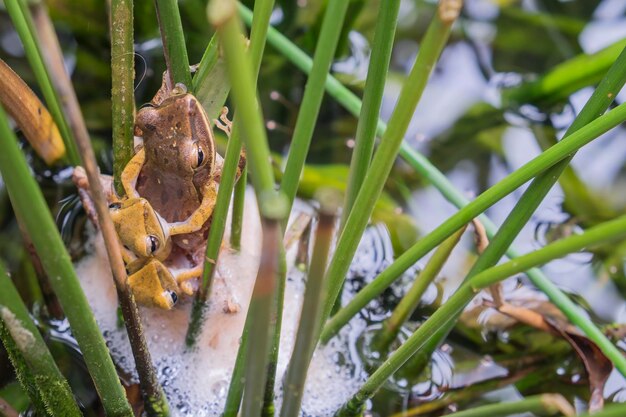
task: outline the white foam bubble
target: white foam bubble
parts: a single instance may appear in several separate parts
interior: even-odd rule
[[[172,312],[149,308],[140,308],[145,333],[154,364],[175,416],[219,416],[222,412],[258,266],[261,247],[261,228],[253,195],[249,191],[246,201],[241,252],[235,252],[224,245],[220,253],[216,279],[212,288],[211,303],[196,351],[186,351],[184,341],[191,303],[183,298]],[[118,327],[117,312],[117,299],[103,242],[99,234],[91,233],[89,241],[90,253],[76,264],[76,269],[84,289],[116,363],[135,381],[134,362],[125,329]],[[351,363],[348,347],[349,336],[346,332],[316,352],[310,367],[302,408],[307,415],[323,416],[330,415],[355,392],[362,380],[358,367]],[[279,405],[282,378],[292,351],[303,295],[305,275],[294,267],[289,273],[286,289],[276,388]],[[241,306],[240,312],[232,314],[224,313],[225,304],[233,300]],[[293,250],[287,259],[294,259]]]

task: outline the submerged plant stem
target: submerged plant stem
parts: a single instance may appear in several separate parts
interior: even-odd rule
[[[563,396],[559,394],[540,394],[542,395],[531,396],[519,401],[490,404],[477,407],[470,409],[448,414],[447,417],[505,417],[514,414],[532,413],[541,415],[546,414],[551,415],[559,412],[566,416],[575,416],[575,411]]]

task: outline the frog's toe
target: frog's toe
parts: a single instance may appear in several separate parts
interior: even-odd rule
[[[185,295],[192,295],[194,292],[194,288],[190,280],[189,280],[179,283],[179,287]]]

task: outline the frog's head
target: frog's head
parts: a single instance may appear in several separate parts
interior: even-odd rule
[[[130,198],[121,202],[113,203],[109,206],[109,211],[121,242],[128,249],[141,258],[154,257],[160,259],[164,259],[168,254],[170,247],[170,242],[167,229],[162,226],[162,220],[146,199],[142,198]]]
[[[137,134],[143,137],[148,163],[153,164],[161,170],[181,176],[191,177],[198,171],[207,169],[211,171],[214,165],[215,157],[214,139],[209,121],[201,105],[193,95],[186,93],[173,95],[161,102],[158,106],[142,108],[137,114],[135,122]]]

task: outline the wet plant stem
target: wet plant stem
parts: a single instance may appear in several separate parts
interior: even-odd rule
[[[350,303],[339,311],[326,326],[323,332],[322,341],[326,342],[353,316],[374,297],[378,295],[414,263],[453,233],[501,199],[535,176],[539,174],[565,158],[602,134],[626,120],[626,105],[619,106],[573,133],[520,168],[484,192],[411,247],[399,257],[370,284],[363,288],[353,299]]]
[[[579,309],[540,269],[534,268],[525,273],[534,284],[540,288],[559,309],[592,340],[598,345],[617,367],[622,375],[626,376],[626,361],[620,352],[594,324],[591,320],[579,313]],[[471,203],[466,196],[455,187],[442,172],[437,169],[425,156],[416,151],[407,143],[403,142],[400,148],[399,155],[418,173],[433,184],[447,200],[457,207],[462,208]],[[297,67],[306,73],[311,70],[312,62],[311,58],[288,39],[271,26],[268,31],[268,43],[280,52]],[[326,91],[356,118],[360,114],[361,102],[359,98],[329,73],[325,85]],[[485,214],[478,217],[486,228],[488,236],[493,237],[497,230],[496,226]],[[245,22],[249,25],[251,20],[251,12],[244,6],[240,6],[240,13]],[[387,124],[380,118],[377,125],[377,135],[382,136],[387,128]],[[512,259],[520,255],[515,247],[511,246],[505,254]]]
[[[419,52],[410,74],[405,82],[389,122],[389,128],[385,131],[343,230],[338,239],[336,248],[327,272],[328,297],[325,303],[322,323],[328,318],[341,289],[348,269],[377,200],[382,190],[393,165],[412,116],[427,83],[430,74],[449,36],[451,27],[460,9],[461,4],[450,0],[441,0],[439,7],[439,11],[432,20],[421,44]],[[444,8],[450,4],[458,6],[457,13],[443,13]]]
[[[172,86],[178,83],[183,83],[190,91],[193,87],[183,29],[177,0],[155,0],[156,7],[163,46],[165,59],[169,75],[169,79]]]
[[[66,150],[68,162],[73,165],[80,165],[80,158],[75,143],[75,139],[66,119],[63,117],[62,108],[62,101],[58,94],[53,87],[52,78],[45,63],[38,35],[27,4],[25,0],[6,0],[5,5],[17,32],[23,44],[26,55],[44,97],[47,105],[62,136]]]
[[[390,346],[395,339],[401,327],[416,309],[424,293],[440,272],[443,266],[458,243],[467,227],[463,227],[445,240],[437,249],[424,268],[415,279],[411,287],[393,311],[392,315],[383,322],[381,330],[374,338],[373,343],[374,349],[380,352],[387,352]]]
[[[61,304],[71,326],[73,334],[81,349],[87,367],[102,401],[107,416],[133,416],[132,410],[126,398],[107,348],[82,290],[68,254],[40,190],[31,174],[26,161],[18,147],[16,139],[8,124],[4,111],[0,108],[0,142],[3,150],[0,154],[0,172],[5,182],[14,210],[23,214],[24,225],[42,262],[44,269],[50,278],[50,282]]]
[[[280,190],[288,197],[290,210],[295,198],[302,171],[308,151],[324,94],[323,86],[335,53],[348,5],[350,0],[335,0],[327,4],[315,50],[312,67],[306,84],[302,101],[300,105],[292,139],[281,183]]]
[[[112,88],[112,130],[114,186],[118,195],[125,195],[120,179],[121,173],[134,154],[134,56],[133,33],[133,0],[111,0],[110,9],[111,66]]]
[[[186,344],[189,349],[194,346],[201,328],[205,311],[207,304],[223,238],[227,215],[235,182],[242,145],[238,123],[235,123],[228,142],[221,175],[220,185],[213,213],[213,218],[208,238],[201,286],[194,301],[189,325],[186,336]],[[250,54],[254,77],[253,83],[255,87],[265,44],[266,34],[274,2],[273,0],[260,0],[255,3],[255,11],[258,18],[252,28],[250,47]],[[239,182],[245,194],[247,167],[243,169]],[[244,200],[242,196],[237,202],[243,211]],[[235,208],[233,208],[233,218],[235,215]],[[209,49],[215,45],[209,45]],[[239,229],[241,229],[241,217]],[[231,228],[231,236],[233,232]]]
[[[296,417],[301,415],[301,405],[307,373],[314,350],[317,344],[316,331],[320,326],[321,310],[325,296],[324,289],[324,278],[330,247],[332,241],[336,214],[339,204],[332,203],[323,205],[320,210],[313,252],[309,270],[303,304],[295,342],[292,355],[290,360],[283,385],[283,400],[280,417]]]
[[[622,216],[616,219],[591,228],[581,234],[571,236],[550,244],[541,249],[516,258],[503,264],[488,269],[477,274],[461,285],[457,291],[438,309],[373,373],[352,398],[343,408],[339,415],[344,416],[358,415],[365,402],[410,358],[426,346],[429,339],[439,331],[457,320],[462,311],[478,292],[513,275],[591,246],[626,237],[626,216]]]
[[[395,35],[400,0],[392,0],[380,3],[372,49],[363,96],[363,100],[358,121],[355,139],[355,145],[352,155],[344,207],[342,213],[340,230],[342,230],[355,201],[370,163],[374,149],[376,134],[376,128]]]
[[[561,394],[540,394],[542,395],[531,396],[519,401],[491,404],[480,406],[470,409],[448,414],[447,417],[504,417],[516,414],[532,413],[542,415],[552,415],[559,412],[565,416],[575,416],[575,412],[573,408]]]
[[[28,367],[29,373],[20,376],[20,380],[29,379],[28,384],[38,391],[38,398],[33,398],[33,403],[37,404],[39,399],[45,404],[45,409],[50,415],[59,416],[78,417],[82,415],[67,382],[56,365],[53,358],[30,315],[20,296],[6,272],[4,266],[0,264],[0,329],[0,337],[5,345],[11,345],[7,338],[11,338],[14,346],[24,360],[24,365]],[[17,371],[21,367],[16,367]]]

